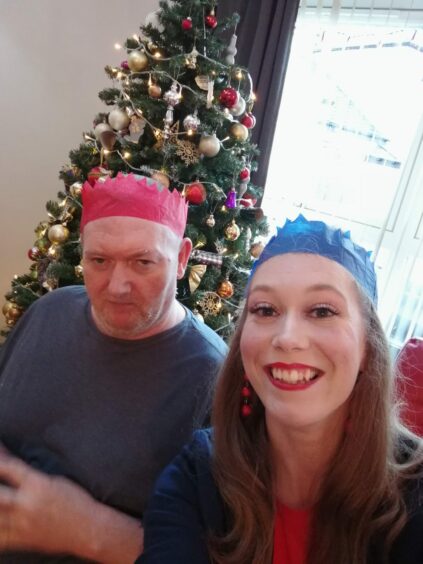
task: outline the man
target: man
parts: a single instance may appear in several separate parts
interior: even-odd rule
[[[142,514],[155,478],[190,436],[194,428],[205,422],[209,405],[209,391],[226,350],[223,341],[176,300],[176,280],[183,276],[191,249],[191,241],[183,237],[188,206],[178,192],[161,188],[144,177],[120,174],[94,186],[84,184],[81,226],[85,288],[76,286],[56,290],[33,304],[20,321],[0,351],[0,440],[20,458],[0,452],[0,559],[1,563],[72,562],[84,560],[120,564],[133,561],[142,551]]]

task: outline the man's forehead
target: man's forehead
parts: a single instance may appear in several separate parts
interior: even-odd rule
[[[113,216],[112,217],[102,218],[93,221],[86,225],[83,234],[83,239],[86,241],[92,237],[106,234],[112,236],[120,236],[128,238],[129,236],[145,238],[149,240],[177,240],[176,235],[167,227],[158,223],[140,218]]]

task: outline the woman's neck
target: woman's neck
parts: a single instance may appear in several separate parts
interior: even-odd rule
[[[342,421],[333,420],[321,423],[308,428],[300,429],[274,428],[268,424],[268,431],[271,457],[273,469],[275,493],[281,503],[294,508],[304,508],[312,506],[316,501],[319,489],[325,474],[330,467],[344,435],[344,421],[342,417]]]

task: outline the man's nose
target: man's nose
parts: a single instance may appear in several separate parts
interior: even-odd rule
[[[131,287],[131,283],[130,274],[127,268],[124,264],[117,262],[114,266],[111,272],[109,281],[108,286],[108,292],[113,295],[121,295],[126,294],[130,291]]]
[[[285,313],[281,316],[277,325],[275,328],[275,333],[272,339],[272,345],[276,348],[286,351],[298,350],[302,350],[307,348],[309,344],[309,339],[306,322],[299,313]]]

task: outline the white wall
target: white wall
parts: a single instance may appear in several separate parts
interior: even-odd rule
[[[55,199],[58,191],[64,188],[57,176],[62,165],[67,163],[69,150],[78,146],[82,139],[81,132],[90,129],[96,113],[106,108],[98,98],[98,91],[112,84],[104,72],[106,64],[119,64],[125,57],[125,52],[114,50],[114,42],[123,43],[126,38],[138,32],[147,14],[158,8],[158,0],[0,0],[0,292],[0,311],[4,302],[3,295],[9,288],[13,275],[26,273],[30,265],[27,252],[35,240],[34,229],[39,222],[46,219],[45,203],[50,199]],[[4,326],[3,317],[0,312],[0,326]]]

